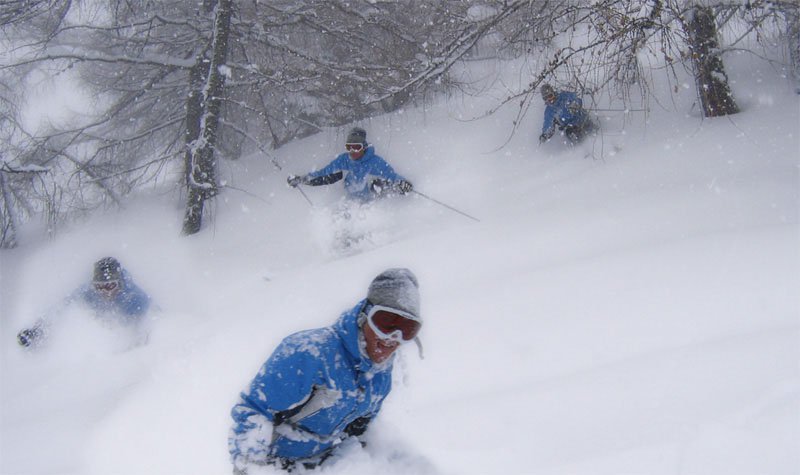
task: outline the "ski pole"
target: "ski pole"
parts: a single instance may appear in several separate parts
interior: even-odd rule
[[[646,109],[613,109],[607,108],[609,109],[603,108],[587,108],[589,109],[584,109],[590,111],[613,112],[644,112],[648,110]]]
[[[442,206],[462,215],[475,221],[480,223],[480,220],[453,207],[435,199],[420,192],[416,190],[410,190],[414,193]]]
[[[294,188],[298,190],[309,204],[312,208],[314,207],[313,203],[308,197],[304,191],[298,186],[294,187]]]

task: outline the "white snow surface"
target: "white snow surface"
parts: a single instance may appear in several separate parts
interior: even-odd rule
[[[424,194],[477,218],[477,222],[416,194],[356,211],[348,224],[332,217],[342,195],[341,185],[303,189],[314,205],[285,184],[286,175],[324,166],[342,147],[346,126],[293,143],[275,152],[280,171],[262,154],[226,163],[219,170],[228,187],[213,205],[215,216],[198,236],[180,237],[181,197],[158,190],[134,197],[124,209],[75,224],[48,241],[29,226],[19,248],[2,252],[0,406],[0,474],[229,474],[227,446],[231,406],[281,339],[294,331],[328,325],[363,296],[372,278],[387,267],[412,268],[420,282],[424,360],[412,344],[402,348],[395,365],[395,386],[370,430],[368,448],[347,446],[338,458],[314,473],[351,475],[394,474],[500,475],[533,474],[799,474],[800,460],[800,228],[800,96],[769,67],[744,59],[727,63],[742,114],[708,120],[697,116],[692,87],[683,87],[673,100],[665,93],[651,112],[602,112],[603,137],[571,150],[554,143],[537,146],[543,106],[536,100],[509,141],[516,104],[477,120],[515,79],[525,81],[518,64],[473,66],[483,76],[503,76],[479,97],[458,96],[362,122],[378,152]],[[20,351],[14,335],[90,276],[92,262],[106,255],[116,255],[157,304],[149,345],[123,352],[116,336],[73,309],[47,349],[37,353]],[[343,226],[364,239],[346,252],[332,250],[333,237]],[[609,101],[597,107],[622,108]]]

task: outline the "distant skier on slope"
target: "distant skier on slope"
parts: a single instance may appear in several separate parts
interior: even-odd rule
[[[313,468],[324,462],[344,440],[353,437],[360,441],[370,422],[380,411],[383,401],[390,391],[394,354],[401,344],[415,340],[422,324],[420,315],[418,283],[412,271],[401,269],[387,269],[372,280],[366,298],[347,311],[331,326],[296,333],[284,339],[261,368],[231,412],[234,423],[229,436],[229,449],[236,474],[246,474],[249,466],[273,465],[288,471],[298,467]]]
[[[304,175],[290,175],[286,182],[292,187],[296,187],[301,184],[312,186],[326,185],[334,183],[344,179],[344,187],[348,197],[361,202],[368,202],[380,197],[398,194],[407,194],[413,190],[413,186],[407,179],[396,173],[392,167],[381,157],[375,154],[374,146],[367,142],[367,132],[362,128],[357,127],[350,130],[347,137],[345,145],[346,152],[339,155],[324,168]]]
[[[540,89],[542,98],[546,105],[541,135],[539,137],[539,144],[547,142],[558,130],[562,131],[571,145],[579,143],[590,133],[594,131],[595,127],[582,104],[582,99],[578,97],[576,93],[569,91],[556,92],[550,84],[543,84]]]
[[[150,306],[150,297],[135,284],[128,273],[114,257],[105,257],[94,263],[93,270],[93,278],[91,282],[83,285],[71,293],[57,309],[40,318],[29,328],[25,328],[18,333],[17,340],[20,346],[34,348],[42,344],[48,336],[58,314],[70,305],[77,303],[84,304],[93,311],[96,318],[102,322],[129,327],[139,327],[141,331],[139,344],[146,340],[146,334],[141,326],[144,318]]]

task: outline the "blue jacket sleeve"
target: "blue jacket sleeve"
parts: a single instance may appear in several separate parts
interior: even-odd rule
[[[307,174],[307,178],[312,179],[335,174],[343,171],[342,160],[347,158],[346,153],[338,156],[327,165],[321,169]]]
[[[242,397],[252,407],[266,416],[269,420],[274,420],[277,413],[294,409],[308,400],[314,388],[322,379],[322,370],[318,359],[314,355],[312,350],[296,345],[298,337],[293,335],[284,340],[262,367],[258,374]]]
[[[150,297],[140,288],[132,283],[128,283],[126,286],[125,292],[122,298],[121,309],[127,316],[141,316],[148,312],[150,304]]]
[[[91,288],[88,284],[80,287],[72,291],[69,295],[65,297],[57,307],[51,307],[40,317],[35,321],[31,328],[45,329],[68,307],[76,301],[83,301],[88,292],[90,292]]]
[[[122,276],[122,283],[123,287],[121,291],[115,299],[115,304],[120,312],[128,317],[140,317],[147,313],[150,305],[150,297],[140,287],[136,285],[128,272],[123,269]]]
[[[389,180],[393,182],[398,182],[406,179],[397,173],[385,160],[379,158],[379,162],[377,164],[377,174],[383,178]]]
[[[542,131],[542,134],[546,134],[550,132],[550,130],[554,127],[554,123],[556,108],[553,106],[547,105],[545,109],[544,116]]]

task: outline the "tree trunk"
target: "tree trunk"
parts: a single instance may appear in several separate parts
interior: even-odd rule
[[[791,67],[792,74],[795,82],[795,90],[797,94],[800,94],[800,13],[796,11],[792,12],[787,12],[789,26],[788,29],[788,43]]]
[[[688,33],[692,62],[694,66],[696,84],[702,105],[705,117],[723,116],[740,112],[728,86],[728,80],[720,54],[717,38],[717,31],[713,11],[707,7],[694,6],[690,11],[691,18],[688,24]]]
[[[185,182],[187,186],[187,206],[183,230],[184,234],[193,234],[201,228],[204,200],[202,190],[196,184],[200,174],[194,164],[199,161],[197,148],[200,143],[202,128],[201,123],[204,111],[204,103],[203,90],[208,74],[208,66],[210,62],[207,57],[208,48],[198,56],[189,76],[189,91],[186,108],[186,122],[185,141],[186,145],[185,160]]]
[[[198,233],[202,226],[202,219],[205,202],[217,194],[215,152],[219,123],[219,116],[225,81],[225,73],[222,69],[226,62],[232,5],[232,0],[218,0],[215,7],[215,21],[211,51],[211,60],[207,59],[206,54],[201,55],[191,73],[192,89],[189,95],[187,107],[187,129],[186,176],[188,193],[186,211],[183,224],[183,234],[188,235]],[[202,91],[194,88],[202,82]]]
[[[17,246],[17,225],[14,212],[11,193],[6,185],[4,172],[0,170],[0,195],[2,198],[3,205],[0,211],[0,245],[0,249],[10,249]]]

